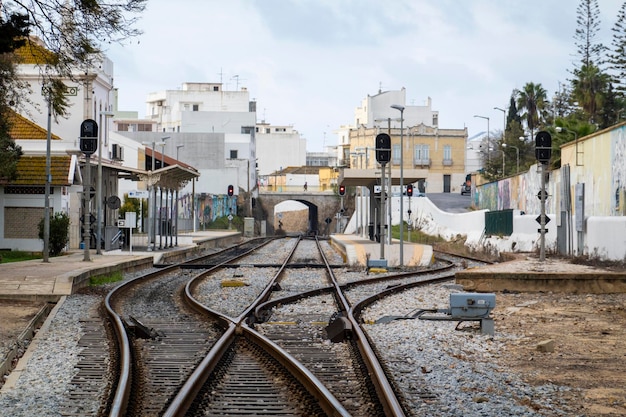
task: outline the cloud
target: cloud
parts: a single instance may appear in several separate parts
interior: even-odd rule
[[[277,125],[292,125],[306,137],[309,150],[322,150],[322,144],[336,144],[331,132],[340,126],[353,123],[354,110],[366,96],[385,90],[407,89],[407,104],[423,104],[429,96],[440,115],[440,126],[447,128],[468,128],[470,136],[487,127],[473,114],[484,114],[499,121],[502,115],[492,107],[507,107],[512,90],[530,82],[541,83],[551,96],[561,83],[566,83],[575,58],[576,2],[529,0],[525,2],[504,2],[496,0],[395,0],[391,2],[367,0],[233,0],[227,1],[151,0],[140,24],[145,35],[124,47],[112,46],[108,53],[116,65],[115,85],[119,88],[120,109],[144,111],[147,93],[178,88],[186,81],[223,82],[226,88],[247,87],[257,104],[258,118]],[[610,31],[620,6],[619,0],[599,0],[603,36],[610,41]]]

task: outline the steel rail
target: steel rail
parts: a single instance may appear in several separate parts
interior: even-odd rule
[[[154,279],[172,272],[176,270],[180,270],[182,266],[194,264],[200,260],[209,258],[216,255],[215,254],[203,256],[172,265],[164,267],[158,270],[119,284],[109,292],[105,298],[104,303],[106,310],[117,338],[117,345],[119,352],[119,374],[116,386],[115,393],[111,402],[109,417],[120,417],[125,415],[130,397],[130,392],[132,385],[132,356],[130,346],[130,341],[128,337],[123,319],[117,314],[112,306],[113,299],[119,295],[119,293],[146,280]],[[270,242],[274,239],[257,239],[263,241],[261,244],[251,249],[217,265],[213,268],[217,268],[222,265],[244,256]],[[218,253],[222,254],[235,247],[230,247]],[[249,241],[243,244],[249,244]]]
[[[355,318],[351,315],[350,306],[332,270],[329,265],[326,257],[319,245],[319,240],[316,239],[317,244],[324,262],[325,262],[334,287],[336,295],[340,300],[348,319],[351,323],[357,345],[363,358],[365,364],[369,371],[378,395],[387,416],[394,416],[401,417],[405,416],[404,410],[399,402],[389,381],[366,337]]]
[[[298,241],[287,256],[275,276],[251,305],[241,314],[235,318],[228,317],[204,305],[193,297],[194,290],[206,273],[195,277],[186,284],[184,293],[188,303],[197,311],[213,316],[223,323],[228,322],[229,329],[194,371],[177,394],[163,416],[172,417],[184,416],[191,406],[195,397],[209,378],[219,360],[228,349],[234,343],[236,336],[245,337],[252,341],[263,349],[286,368],[317,400],[319,405],[328,415],[337,416],[346,416],[350,415],[342,405],[310,371],[283,349],[273,342],[252,329],[244,321],[259,304],[265,302],[270,296],[273,288],[294,253],[301,239],[301,235]]]

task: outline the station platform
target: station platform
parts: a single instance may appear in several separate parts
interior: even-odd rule
[[[60,297],[71,294],[78,288],[85,285],[92,276],[104,275],[116,271],[130,271],[148,268],[154,265],[178,261],[203,250],[215,247],[226,247],[239,242],[242,234],[237,231],[212,230],[181,234],[178,235],[178,246],[150,251],[145,246],[124,250],[105,251],[97,255],[95,249],[89,250],[89,260],[85,260],[85,250],[74,251],[64,256],[49,257],[48,262],[36,260],[0,264],[0,299],[18,299],[56,302]]]
[[[400,264],[400,240],[392,239],[391,246],[387,242],[383,245],[381,258],[381,244],[379,243],[357,235],[345,234],[336,234],[330,236],[333,245],[342,253],[347,264],[352,265],[358,264],[365,266],[379,266],[381,259],[386,262],[387,267],[398,267]],[[433,260],[433,250],[431,246],[404,241],[402,245],[403,253],[403,266],[411,267],[420,266],[430,266]]]

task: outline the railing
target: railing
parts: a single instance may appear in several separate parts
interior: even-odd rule
[[[336,192],[337,186],[333,185],[328,186],[316,185],[317,186],[308,185],[306,191],[303,185],[275,185],[271,184],[269,185],[263,185],[259,187],[259,192],[264,193],[271,193],[269,192],[278,193],[331,193]]]
[[[414,165],[417,166],[425,167],[430,167],[432,164],[432,162],[430,158],[426,158],[422,159],[415,159],[414,161]]]

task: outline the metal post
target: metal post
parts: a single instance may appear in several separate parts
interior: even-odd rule
[[[85,176],[83,190],[84,208],[83,219],[84,217],[83,230],[84,256],[83,261],[90,261],[90,214],[89,206],[90,194],[91,183],[90,160],[90,154],[86,152],[85,157]]]
[[[385,224],[385,197],[386,193],[385,188],[385,174],[386,164],[381,162],[382,169],[381,192],[381,197],[380,203],[381,207],[380,212],[379,230],[380,248],[380,259],[383,260],[385,259],[384,254],[384,238],[385,234],[384,230]]]
[[[178,191],[179,193],[178,187],[175,192],[175,228],[176,232],[175,235],[175,246],[178,246]]]
[[[99,115],[100,117],[99,123],[102,127],[102,116],[104,116],[105,124],[104,129],[99,129],[98,136],[98,165],[96,187],[96,208],[97,212],[96,227],[96,254],[102,254],[101,248],[102,232],[102,205],[103,201],[102,192],[102,136],[103,136],[102,131],[104,130],[104,137],[106,142],[107,129],[108,125],[107,120],[108,116],[113,116],[114,112],[100,111]]]
[[[403,220],[404,214],[403,210],[404,190],[404,186],[403,167],[404,163],[403,156],[403,114],[405,107],[398,105],[392,105],[391,107],[395,109],[400,111],[401,116],[400,121],[401,126],[400,145],[400,247],[399,262],[399,266],[402,267],[404,263],[403,260],[403,238],[404,224]]]
[[[47,129],[46,152],[46,167],[45,190],[44,228],[44,239],[43,258],[43,262],[49,262],[49,249],[50,227],[50,197],[51,175],[51,121],[52,115],[51,100],[52,100],[50,92],[48,92],[48,110]]]
[[[546,219],[546,191],[545,170],[547,163],[540,162],[541,164],[541,212],[540,225],[541,229],[540,238],[540,261],[545,261],[545,237],[546,229],[545,231]]]
[[[103,129],[101,128],[98,132],[98,164],[97,168],[96,191],[96,212],[97,210],[96,219],[96,254],[101,255],[102,253],[100,244],[102,237],[101,235],[102,207],[102,142],[101,138]],[[102,126],[102,112],[100,112],[99,125]]]
[[[401,128],[400,151],[400,251],[399,266],[402,267],[404,263],[403,260],[403,235],[404,225],[403,219],[404,211],[403,213],[404,190],[403,165],[403,115],[404,107],[402,107],[401,114]]]
[[[152,190],[153,197],[152,206],[152,220],[151,235],[150,239],[152,244],[152,251],[156,250],[156,205],[157,191],[156,186],[153,179]],[[152,154],[151,163],[152,175],[154,174],[155,166],[155,142],[152,142]]]
[[[158,224],[159,228],[159,249],[163,248],[162,242],[163,236],[162,212],[163,198],[163,188],[159,186],[159,203],[158,216],[159,220]]]

